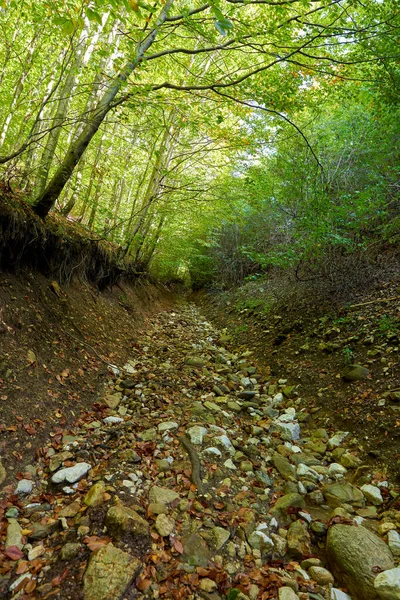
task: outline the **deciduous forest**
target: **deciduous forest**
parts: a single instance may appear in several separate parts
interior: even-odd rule
[[[400,599],[400,10],[399,0],[64,0],[0,0],[0,597],[5,600],[391,600]]]
[[[300,260],[317,259],[329,251],[350,252],[383,237],[390,243],[398,228],[399,98],[398,6],[396,2],[264,0],[197,3],[175,2],[147,4],[133,0],[98,2],[5,2],[1,9],[1,66],[0,159],[3,181],[22,192],[40,218],[56,211],[121,247],[121,253],[162,278],[188,278],[199,284],[216,277],[229,285],[253,274],[265,273],[271,266],[296,266]]]

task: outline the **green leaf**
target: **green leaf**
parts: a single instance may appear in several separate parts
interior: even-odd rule
[[[221,35],[226,36],[228,31],[233,29],[233,24],[229,19],[223,18],[215,21],[215,26],[218,31]]]
[[[70,35],[74,33],[75,29],[75,23],[70,19],[66,19],[61,26],[61,28],[62,32],[66,35]]]
[[[86,15],[90,21],[95,21],[101,25],[102,23],[102,19],[100,15],[95,11],[94,11],[90,8],[86,8]]]

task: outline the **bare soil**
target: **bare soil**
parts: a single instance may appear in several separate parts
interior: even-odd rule
[[[18,274],[0,273],[0,455],[10,481],[21,466],[33,462],[35,457],[40,456],[41,448],[49,437],[65,434],[82,411],[89,410],[99,395],[110,372],[108,363],[122,366],[132,351],[152,312],[168,308],[172,301],[172,296],[166,289],[145,283],[133,286],[122,284],[101,292],[89,285],[77,282],[67,287],[62,287],[36,272],[26,270]]]

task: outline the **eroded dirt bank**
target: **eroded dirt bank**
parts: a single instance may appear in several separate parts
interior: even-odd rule
[[[0,456],[10,478],[24,465],[31,463],[47,442],[50,432],[53,436],[59,434],[75,420],[81,411],[90,408],[100,394],[107,376],[108,363],[123,364],[140,338],[140,331],[145,329],[152,312],[168,308],[172,303],[172,296],[166,289],[145,283],[133,286],[124,284],[99,292],[95,287],[76,282],[68,286],[61,286],[35,271],[23,270],[18,274],[0,273]]]
[[[2,548],[1,587],[3,598],[79,598],[101,600],[129,598],[263,600],[349,600],[394,599],[400,594],[398,561],[400,552],[400,504],[397,489],[385,471],[364,464],[358,436],[330,425],[316,428],[312,410],[303,400],[303,392],[291,378],[272,372],[254,359],[250,350],[226,345],[220,331],[215,330],[192,305],[181,302],[173,308],[152,315],[137,341],[129,348],[125,364],[118,363],[119,370],[109,369],[98,401],[90,408],[76,413],[73,425],[58,423],[31,465],[21,460],[20,470],[5,489],[2,505]]]

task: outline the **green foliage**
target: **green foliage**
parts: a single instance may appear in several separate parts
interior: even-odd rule
[[[71,0],[61,3],[24,1],[4,3],[0,15],[0,79],[3,87],[0,111],[0,156],[5,182],[35,199],[49,142],[54,141],[45,172],[48,184],[65,158],[102,102],[110,109],[63,190],[54,209],[85,225],[91,238],[108,240],[121,246],[121,255],[130,255],[142,270],[150,269],[155,276],[165,281],[177,279],[196,287],[218,283],[227,287],[264,278],[275,269],[296,269],[303,265],[364,251],[381,242],[396,243],[400,224],[398,203],[400,148],[398,33],[400,26],[395,2],[356,3],[351,0],[316,7],[312,0],[264,3],[215,0],[206,5],[199,0],[176,0],[164,25],[154,25],[167,4],[160,0],[150,4],[141,0],[96,0],[80,5]],[[150,39],[152,43],[142,58],[137,54],[139,46]]]

